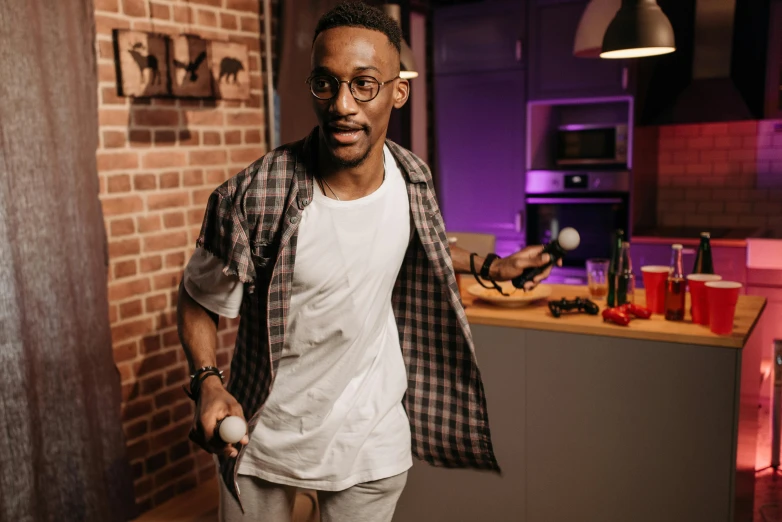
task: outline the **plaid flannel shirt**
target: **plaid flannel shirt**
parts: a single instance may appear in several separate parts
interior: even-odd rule
[[[468,322],[460,299],[444,227],[428,167],[412,153],[388,140],[388,145],[406,179],[414,230],[393,293],[393,306],[408,376],[408,389],[403,400],[411,425],[413,455],[436,466],[485,469],[499,472],[490,437],[485,398]],[[300,217],[305,207],[312,202],[318,134],[317,127],[306,139],[273,150],[216,189],[210,196],[197,244],[223,260],[225,273],[238,277],[245,286],[240,322],[227,390],[241,403],[251,433],[269,393],[282,351],[290,299]],[[239,500],[235,479],[242,453],[235,459],[220,459],[220,472],[229,490]]]

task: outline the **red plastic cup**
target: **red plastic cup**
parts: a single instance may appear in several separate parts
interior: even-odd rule
[[[668,266],[661,266],[651,265],[641,267],[646,297],[646,307],[656,314],[665,314],[665,301],[666,283],[670,270]]]
[[[720,335],[728,335],[732,333],[736,306],[739,294],[742,284],[737,282],[725,281],[714,281],[705,283],[708,294],[707,296],[709,304],[709,323],[711,332]]]
[[[709,305],[708,294],[705,284],[708,282],[721,281],[722,277],[718,275],[710,274],[691,274],[687,276],[691,298],[691,313],[693,324],[709,325]]]

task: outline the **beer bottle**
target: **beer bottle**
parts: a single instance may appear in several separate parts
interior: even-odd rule
[[[700,244],[696,256],[692,273],[695,274],[714,274],[713,259],[710,244],[710,232],[702,232],[700,238]]]
[[[632,270],[632,266],[630,254],[630,244],[622,241],[620,258],[616,280],[616,306],[620,306],[624,304],[634,302],[635,278]]]
[[[686,281],[683,274],[682,263],[682,250],[683,246],[675,243],[672,247],[672,252],[671,269],[666,284],[666,294],[665,299],[666,309],[665,316],[666,320],[675,321],[680,321],[684,319],[686,290]]]
[[[608,273],[608,282],[607,305],[608,307],[612,307],[616,306],[616,279],[619,269],[619,263],[621,252],[622,244],[624,240],[624,231],[621,229],[616,229],[614,236],[611,251],[611,255]]]

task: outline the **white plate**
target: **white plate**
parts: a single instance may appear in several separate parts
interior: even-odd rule
[[[511,307],[518,307],[525,306],[533,302],[549,297],[552,292],[552,287],[544,284],[539,285],[532,290],[527,292],[515,288],[509,280],[504,282],[498,282],[499,285],[508,296],[503,296],[494,288],[487,289],[478,284],[474,284],[467,288],[468,293],[481,300],[498,306]]]

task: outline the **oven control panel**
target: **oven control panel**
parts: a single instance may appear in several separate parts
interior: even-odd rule
[[[545,194],[575,192],[630,192],[630,173],[626,171],[594,171],[584,172],[536,170],[527,172],[526,181],[526,194]]]

